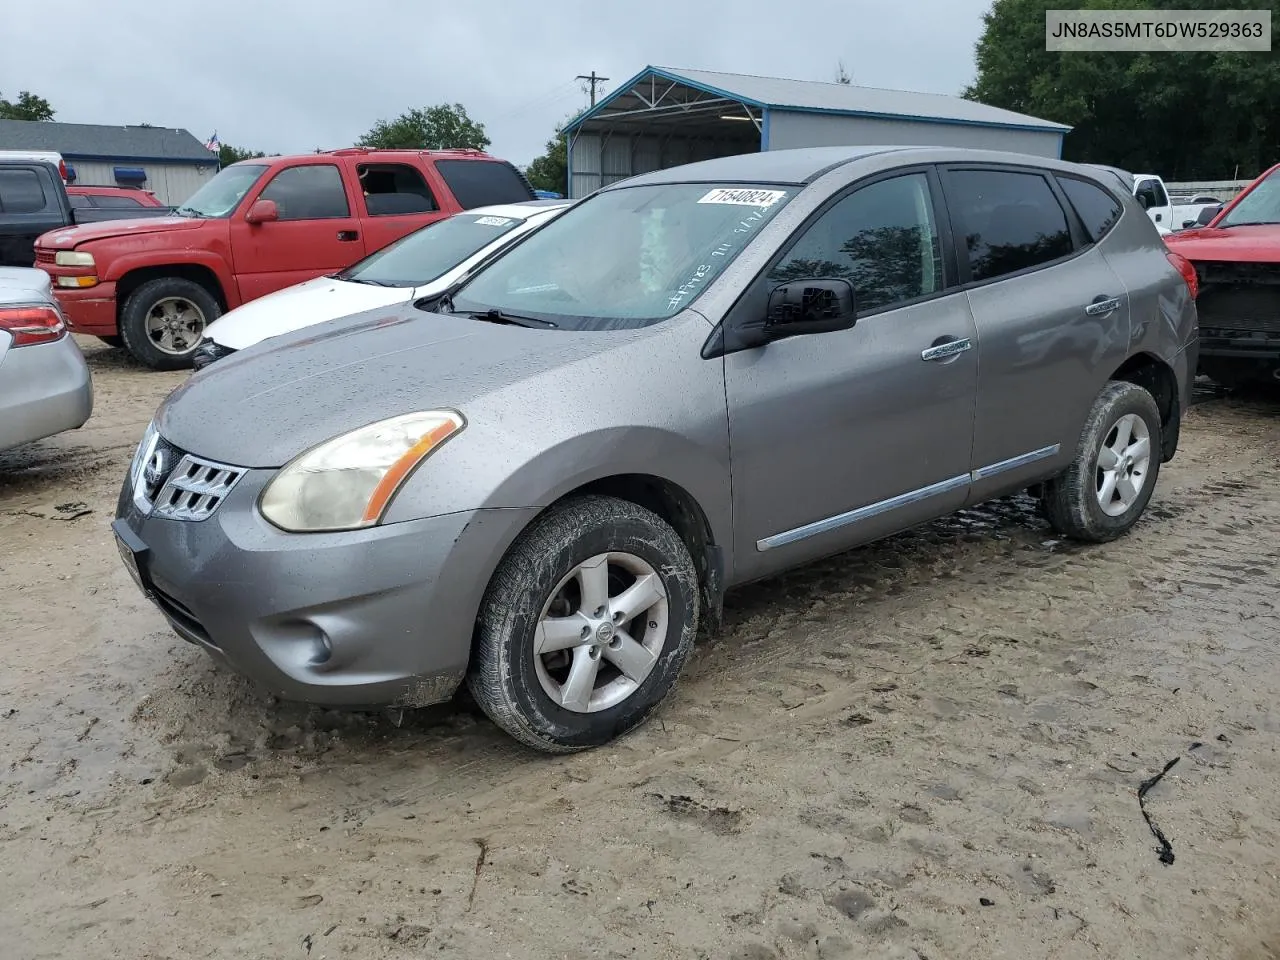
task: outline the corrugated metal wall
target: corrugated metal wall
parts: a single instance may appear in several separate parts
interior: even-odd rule
[[[119,186],[114,177],[113,168],[117,166],[142,168],[147,174],[147,181],[141,186],[152,191],[163,204],[174,206],[182,204],[201,186],[214,176],[216,168],[212,166],[198,166],[191,164],[171,164],[124,161],[112,162],[81,160],[68,156],[64,160],[76,171],[75,184],[85,186]]]
[[[752,152],[759,150],[758,139],[725,140],[705,138],[692,138],[668,133],[618,134],[582,132],[571,143],[571,182],[568,189],[571,198],[580,198],[603,186],[635,175],[706,159]]]
[[[1010,151],[1054,158],[1060,156],[1060,135],[1053,131],[1017,130],[984,127],[970,124],[958,124],[807,113],[791,111],[770,110],[768,150],[821,146],[918,145],[952,146]]]

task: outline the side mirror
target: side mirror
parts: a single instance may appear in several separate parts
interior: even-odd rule
[[[248,224],[258,224],[279,220],[279,211],[276,202],[268,199],[260,199],[255,201],[247,213],[245,219]]]
[[[776,340],[792,336],[830,332],[852,328],[856,321],[854,290],[850,282],[842,279],[807,279],[787,282],[780,285],[771,292],[763,331],[768,340]]]
[[[1217,204],[1219,205],[1202,208],[1193,224],[1197,226],[1205,226],[1221,212],[1223,204]]]

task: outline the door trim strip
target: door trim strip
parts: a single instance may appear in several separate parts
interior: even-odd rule
[[[1060,451],[1060,444],[1054,444],[1009,459],[985,466],[976,470],[844,513],[813,522],[758,540],[756,546],[758,552],[763,552],[881,515],[887,512],[965,487],[975,482],[1055,456]]]

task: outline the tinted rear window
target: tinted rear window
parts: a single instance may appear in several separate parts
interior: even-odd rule
[[[438,160],[434,165],[463,209],[468,209],[481,206],[527,201],[534,199],[530,188],[513,167],[503,162],[476,160]]]
[[[136,198],[115,195],[100,195],[95,198],[97,206],[103,208],[124,208],[129,207],[136,208],[144,205]]]
[[[27,169],[0,169],[0,211],[11,214],[29,214],[43,212],[48,204],[41,178],[35,170]]]
[[[1059,177],[1058,181],[1081,220],[1091,241],[1096,242],[1102,238],[1120,217],[1123,209],[1119,201],[1098,186],[1068,177]]]
[[[1044,176],[1039,174],[986,170],[965,170],[951,172],[948,201],[965,239],[973,281],[989,280],[1048,262],[1069,254],[1073,248],[1065,213]]]

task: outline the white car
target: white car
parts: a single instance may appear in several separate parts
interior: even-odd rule
[[[223,315],[208,326],[192,360],[197,370],[227,355],[273,337],[344,316],[442,293],[475,267],[529,231],[551,220],[570,206],[569,200],[537,200],[471,209],[415,231],[337,273],[301,283],[251,301]]]

